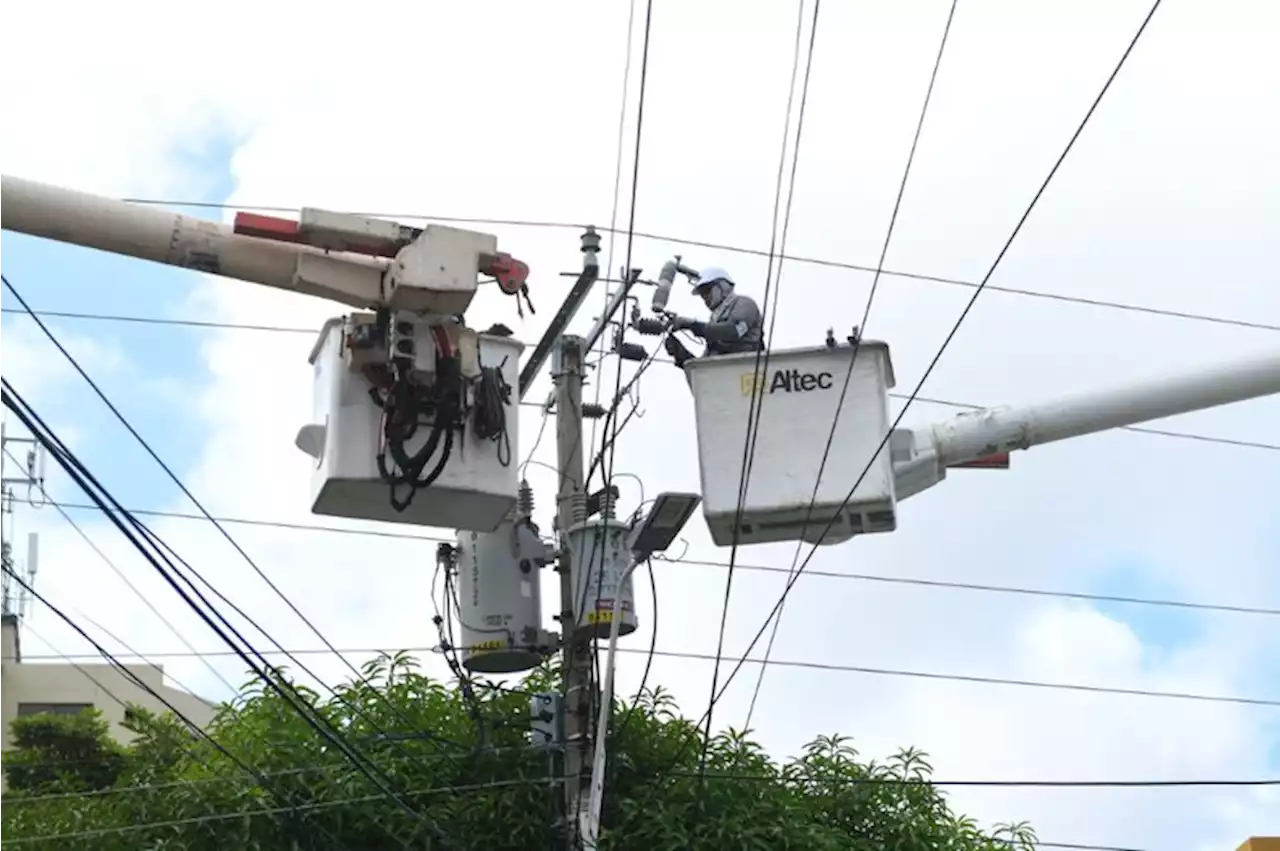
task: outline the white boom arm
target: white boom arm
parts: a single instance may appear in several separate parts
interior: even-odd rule
[[[329,253],[311,246],[235,234],[229,225],[4,175],[0,187],[0,217],[3,229],[157,262],[206,272],[327,299],[357,307],[368,307],[381,301],[383,274],[390,261],[381,258]]]
[[[420,230],[382,219],[304,208],[297,221],[239,213],[234,226],[4,175],[0,180],[0,225],[7,230],[251,282],[362,308],[382,306],[420,314],[455,315],[465,312],[476,292],[478,274],[493,275],[504,294],[524,293],[528,266],[498,251],[496,236],[433,224]]]
[[[906,498],[944,480],[947,467],[976,461],[985,457],[1162,418],[1280,393],[1280,351],[1246,362],[1220,365],[1191,374],[1022,407],[1004,407],[968,412],[933,426],[895,432],[891,441],[898,499]]]

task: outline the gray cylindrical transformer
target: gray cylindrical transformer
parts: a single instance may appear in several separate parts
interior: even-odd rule
[[[578,629],[590,637],[606,638],[610,629],[610,619],[615,595],[621,595],[621,612],[620,635],[628,635],[637,628],[631,576],[620,584],[619,580],[630,564],[630,554],[626,545],[629,528],[627,524],[615,519],[599,519],[572,526],[568,532]]]
[[[461,628],[459,639],[462,664],[469,670],[484,673],[509,673],[532,669],[538,665],[547,651],[545,635],[541,628],[540,580],[539,569],[551,559],[548,549],[529,522],[506,520],[492,533],[458,532],[457,569]]]

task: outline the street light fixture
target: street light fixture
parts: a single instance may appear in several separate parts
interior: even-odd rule
[[[664,492],[657,497],[648,513],[632,525],[627,541],[630,552],[629,564],[620,576],[612,604],[608,647],[604,667],[600,706],[596,732],[588,809],[580,821],[579,831],[586,851],[594,851],[597,842],[602,804],[606,755],[606,732],[611,713],[616,654],[621,621],[622,587],[638,565],[646,561],[655,553],[662,552],[672,544],[702,501],[698,494]]]

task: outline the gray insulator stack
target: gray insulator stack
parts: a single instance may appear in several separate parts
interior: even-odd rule
[[[535,506],[535,503],[533,490],[527,480],[521,480],[518,491],[517,508],[518,513],[526,517],[532,517]]]

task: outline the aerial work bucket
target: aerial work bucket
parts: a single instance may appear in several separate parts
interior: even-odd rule
[[[406,492],[407,485],[391,486],[383,475],[377,458],[383,446],[384,411],[372,397],[368,367],[386,361],[385,343],[377,341],[363,345],[374,326],[371,314],[357,314],[327,323],[310,357],[314,368],[314,415],[299,432],[296,445],[316,460],[312,478],[312,513],[353,519],[374,520],[484,532],[495,531],[517,502],[518,395],[510,391],[504,400],[492,394],[482,394],[478,384],[469,383],[467,404],[446,445],[444,440],[429,461],[442,464],[438,475],[405,506],[397,508],[390,497]],[[482,334],[460,327],[451,330],[460,359],[462,377],[479,376],[482,368],[494,368],[487,378],[512,389],[518,385],[518,362],[524,344],[512,338]],[[419,353],[416,369],[429,380],[435,372],[432,344],[433,326],[424,321],[406,324]],[[418,452],[433,431],[430,417],[424,417],[404,448],[407,453]],[[475,420],[483,403],[489,406],[487,423],[502,423],[499,435],[480,431]]]
[[[733,545],[736,518],[739,545],[802,540],[827,544],[841,543],[856,534],[891,531],[896,527],[895,484],[889,445],[880,446],[889,428],[887,392],[895,383],[887,344],[866,339],[855,348],[826,346],[770,352],[767,356],[748,353],[695,359],[686,365],[694,397],[704,514],[714,542],[721,547]],[[748,419],[756,392],[763,395],[758,404],[759,424],[741,516],[737,518]],[[842,406],[839,401],[846,376],[850,376]],[[861,476],[862,481],[850,497],[850,490]],[[830,435],[830,450],[822,463]]]

